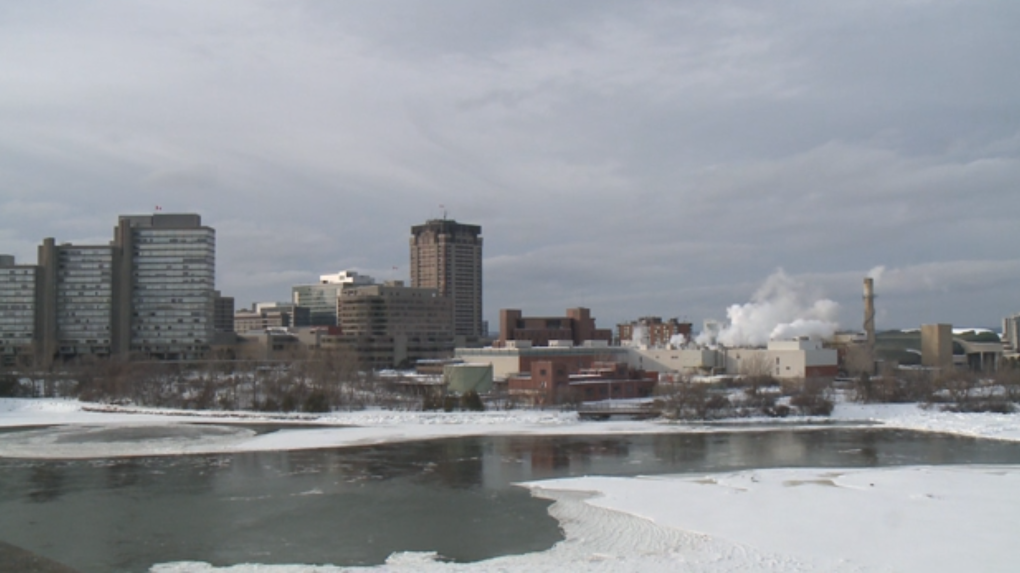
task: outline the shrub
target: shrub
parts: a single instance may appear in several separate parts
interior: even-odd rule
[[[320,390],[315,390],[310,393],[304,402],[303,411],[310,413],[321,413],[330,411],[329,399],[326,393]]]
[[[287,412],[291,412],[296,410],[298,405],[298,401],[293,392],[287,392],[283,397],[281,401],[281,410]]]
[[[979,401],[970,401],[961,403],[949,404],[942,407],[943,411],[955,412],[978,413],[988,413],[1011,414],[1016,412],[1016,407],[1013,403],[1003,400],[983,400]]]
[[[769,409],[767,412],[768,415],[772,417],[777,417],[784,418],[789,416],[791,412],[791,408],[785,404],[781,404]]]
[[[442,394],[434,392],[427,392],[423,395],[422,402],[422,411],[436,411],[443,408],[443,398]]]
[[[485,406],[478,393],[472,390],[464,394],[460,399],[462,409],[472,411],[485,411]]]
[[[804,414],[816,416],[830,416],[834,408],[834,403],[826,398],[821,393],[809,392],[804,392],[794,396],[790,400],[791,405],[796,407]]]
[[[718,394],[717,394],[710,397],[705,404],[705,409],[710,411],[715,410],[723,410],[731,407],[731,403],[727,396]]]
[[[15,375],[4,375],[0,377],[0,397],[21,397],[26,394],[25,390]]]
[[[445,395],[442,400],[442,407],[445,412],[451,412],[455,410],[458,405],[458,401],[457,397],[450,395]]]

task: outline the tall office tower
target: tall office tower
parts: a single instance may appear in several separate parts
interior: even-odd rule
[[[481,226],[462,224],[452,220],[437,219],[412,227],[410,245],[411,286],[419,288],[434,288],[443,296],[453,300],[454,334],[470,337],[484,336],[482,329],[482,245]]]
[[[108,245],[88,245],[56,244],[54,238],[46,238],[38,250],[38,261],[42,276],[41,319],[42,351],[47,360],[56,356],[67,358],[84,355],[109,356],[112,352],[112,329],[114,248]]]
[[[26,355],[30,360],[35,351],[39,333],[36,320],[38,277],[38,267],[34,265],[16,265],[14,256],[0,255],[0,361],[5,365],[15,365],[18,355]]]
[[[216,293],[215,288],[215,230],[202,224],[198,214],[155,214],[120,216],[113,243],[115,253],[114,306],[114,351],[160,359],[179,360],[199,358],[207,351],[214,338]]]

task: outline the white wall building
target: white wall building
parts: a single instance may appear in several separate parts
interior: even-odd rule
[[[838,368],[838,352],[834,349],[823,348],[821,342],[814,340],[774,340],[765,348],[627,348],[627,360],[630,367],[659,372],[676,372],[684,374],[755,375],[768,375],[781,379],[791,379],[835,376]]]

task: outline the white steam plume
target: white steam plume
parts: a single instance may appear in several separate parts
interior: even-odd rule
[[[650,334],[647,327],[642,324],[633,324],[630,345],[637,348],[646,347],[650,344]]]
[[[717,342],[730,347],[766,345],[770,339],[779,338],[787,339],[805,336],[813,338],[830,338],[838,327],[836,320],[839,308],[838,304],[832,300],[821,298],[806,285],[788,276],[781,268],[764,282],[748,303],[727,308],[729,323],[717,336]]]
[[[678,333],[671,336],[669,343],[672,346],[678,348],[684,346],[687,342],[687,338],[683,333]]]
[[[702,331],[695,337],[695,344],[702,346],[715,346],[717,342],[716,340],[721,330],[721,328],[717,320],[705,320]]]

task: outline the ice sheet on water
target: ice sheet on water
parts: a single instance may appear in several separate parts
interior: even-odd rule
[[[0,443],[0,457],[73,459],[130,456],[208,453],[222,451],[237,443],[253,438],[257,433],[253,430],[237,426],[196,425],[188,424],[120,424],[122,425],[62,426],[8,433]]]

